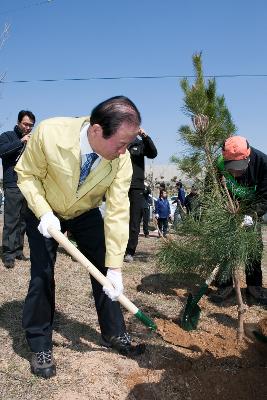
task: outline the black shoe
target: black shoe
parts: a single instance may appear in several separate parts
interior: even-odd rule
[[[145,352],[145,345],[143,344],[135,345],[135,346],[131,344],[131,339],[129,334],[125,332],[125,333],[119,336],[103,336],[102,334],[102,345],[109,348],[113,348],[117,350],[120,354],[127,356],[136,356],[141,354]]]
[[[211,294],[210,296],[210,300],[215,303],[220,303],[224,301],[229,299],[234,296],[235,292],[233,287],[231,286],[225,286],[227,287],[219,288],[218,288],[216,292]]]
[[[3,261],[4,267],[8,269],[10,269],[14,268],[15,264],[16,263],[12,260],[10,261]]]
[[[133,256],[129,254],[126,254],[124,257],[124,262],[130,263],[133,262]]]
[[[149,238],[149,234],[145,234],[145,238]]]
[[[23,254],[21,255],[19,255],[15,257],[17,260],[25,261],[29,261],[30,259],[31,258],[27,257]]]
[[[51,350],[46,350],[48,351],[42,351],[35,353],[32,354],[31,365],[31,371],[33,374],[46,379],[50,378],[56,375],[56,366],[54,362],[53,355]]]

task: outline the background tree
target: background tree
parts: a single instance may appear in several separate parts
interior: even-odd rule
[[[7,23],[6,23],[2,32],[0,35],[0,51],[8,37],[10,29],[10,25]],[[0,82],[2,82],[6,74],[4,73],[6,72],[2,72],[1,74],[0,72]]]
[[[0,50],[1,50],[4,44],[8,37],[10,29],[10,25],[7,23],[6,23],[2,32],[0,35]],[[0,82],[1,84],[7,74],[4,72],[0,72]],[[1,189],[3,185],[3,180],[1,179],[0,184]],[[2,168],[2,160],[0,160],[0,164]],[[0,121],[0,123],[0,128],[2,125]]]
[[[203,76],[201,54],[194,54],[193,61],[196,77],[195,83],[191,87],[187,79],[181,80],[181,86],[185,94],[183,111],[191,118],[192,125],[181,126],[179,130],[182,140],[187,147],[187,152],[185,156],[177,161],[179,167],[192,178],[199,174],[198,179],[201,184],[202,189],[200,193],[201,211],[197,218],[193,215],[188,215],[178,226],[177,235],[174,240],[164,242],[159,255],[160,262],[172,272],[190,272],[194,271],[206,278],[216,266],[219,266],[218,281],[226,281],[233,275],[237,295],[239,323],[238,334],[240,339],[243,334],[243,316],[245,308],[241,297],[239,271],[244,269],[248,258],[253,259],[259,257],[260,253],[257,224],[252,228],[244,228],[242,224],[245,209],[239,205],[236,199],[232,200],[227,189],[224,184],[219,178],[216,166],[216,160],[221,146],[225,139],[237,131],[225,102],[224,96],[217,96],[215,79],[209,80],[206,84]]]

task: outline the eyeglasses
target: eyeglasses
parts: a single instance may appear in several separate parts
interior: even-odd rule
[[[33,128],[34,126],[35,125],[31,123],[21,122],[22,125],[26,127]]]

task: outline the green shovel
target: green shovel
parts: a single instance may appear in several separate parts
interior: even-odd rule
[[[209,286],[214,279],[219,269],[219,266],[216,266],[209,277],[207,279],[204,284],[205,285],[202,285],[194,297],[191,293],[190,293],[187,299],[187,301],[184,312],[182,318],[181,325],[183,329],[187,331],[196,330],[200,316],[201,309],[200,308],[198,304],[199,301],[205,293],[206,293]]]

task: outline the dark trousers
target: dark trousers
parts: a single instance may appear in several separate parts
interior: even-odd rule
[[[138,237],[140,230],[140,225],[143,213],[144,205],[144,198],[142,189],[130,189],[129,193],[130,209],[129,235],[129,238],[126,250],[126,254],[134,255],[138,244]]]
[[[158,221],[158,227],[161,233],[163,233],[164,237],[167,234],[168,230],[168,218],[158,218],[157,223]]]
[[[143,222],[143,231],[145,235],[148,235],[149,233],[148,225],[149,221],[149,208],[143,208],[142,212]]]
[[[54,269],[58,244],[54,239],[48,239],[41,235],[37,228],[39,221],[30,210],[26,217],[28,240],[29,240],[31,261],[31,276],[28,293],[25,302],[23,313],[23,327],[26,331],[26,338],[30,348],[34,352],[51,349],[52,347],[52,335],[55,306],[55,292]],[[79,250],[97,267],[99,271],[106,275],[107,270],[105,266],[105,244],[103,220],[100,213],[99,209],[93,209],[73,219],[65,221],[61,221],[61,228],[62,232],[69,231],[77,243]],[[118,302],[110,300],[104,293],[100,284],[90,275],[95,304],[102,335],[113,336],[118,336],[124,333],[126,329],[124,319]]]
[[[262,286],[262,274],[261,263],[263,248],[263,244],[261,230],[259,226],[259,231],[260,251],[257,259],[251,260],[248,257],[248,260],[246,264],[245,275],[246,273],[246,285],[249,286]],[[216,281],[215,283],[217,287],[226,287],[232,285],[233,283],[232,279],[228,280],[222,284],[218,284]]]
[[[25,217],[26,212],[27,208],[27,204],[25,199],[18,187],[14,188],[6,188],[4,191],[5,198],[4,211],[4,217],[3,236],[2,241],[3,261],[6,262],[15,261],[16,256],[20,256],[23,254],[24,238],[26,228]]]

